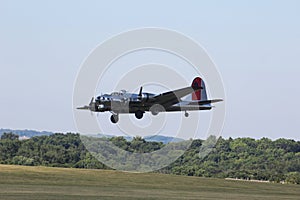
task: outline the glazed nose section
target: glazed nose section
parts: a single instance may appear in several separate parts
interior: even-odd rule
[[[100,104],[96,107],[99,108],[96,110],[101,111],[105,111],[105,105],[104,104]]]

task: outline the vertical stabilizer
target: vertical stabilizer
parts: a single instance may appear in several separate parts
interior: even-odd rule
[[[201,88],[201,89],[193,93],[192,94],[192,100],[198,101],[203,100],[207,100],[207,96],[205,84],[203,80],[199,77],[197,77],[193,80],[192,85],[192,87],[195,88]]]

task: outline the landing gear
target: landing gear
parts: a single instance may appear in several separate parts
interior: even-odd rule
[[[155,116],[159,114],[159,112],[157,111],[151,111],[151,114]]]
[[[144,111],[139,110],[135,112],[135,116],[137,119],[141,119],[142,118],[144,113],[142,112]]]
[[[185,117],[189,117],[189,112],[188,114],[185,110]]]
[[[118,122],[119,118],[120,117],[116,114],[111,115],[111,119],[110,117],[111,122],[115,124],[116,123]]]
[[[161,112],[164,112],[165,110],[165,108],[159,104],[154,104],[153,107],[152,105],[150,109],[149,109],[152,115],[156,116],[157,115]]]

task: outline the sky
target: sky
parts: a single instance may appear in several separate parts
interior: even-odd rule
[[[182,33],[194,39],[204,47],[220,71],[226,92],[226,117],[222,137],[252,137],[256,138],[267,137],[274,139],[282,137],[300,140],[300,111],[298,101],[300,97],[300,86],[298,77],[300,73],[300,19],[300,1],[267,1],[167,1],[54,1],[29,1],[0,0],[0,128],[45,130],[59,132],[76,131],[73,115],[72,98],[74,83],[81,64],[87,56],[97,45],[116,34],[133,29],[147,27],[157,27],[171,29]]]

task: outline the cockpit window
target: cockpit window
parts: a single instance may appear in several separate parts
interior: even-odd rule
[[[126,90],[122,90],[119,92],[115,92],[111,93],[111,95],[122,96],[126,93]]]

